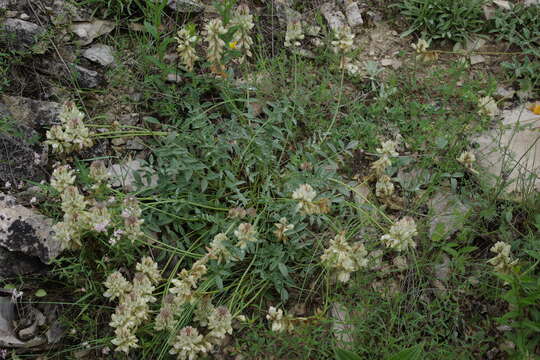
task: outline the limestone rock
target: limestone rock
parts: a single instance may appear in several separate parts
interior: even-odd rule
[[[136,173],[140,176],[143,186],[156,186],[158,178],[154,173],[154,170],[149,167],[141,160],[132,160],[122,164],[114,164],[107,169],[111,180],[110,182],[113,187],[122,187],[127,191],[131,191],[135,190],[136,184]]]
[[[91,61],[98,63],[103,66],[108,66],[114,63],[113,49],[110,46],[102,44],[95,44],[89,48],[84,50],[82,54],[84,57]]]
[[[45,126],[49,126],[59,122],[58,117],[61,110],[61,104],[54,102],[33,100],[29,98],[4,95],[0,97],[0,101],[5,104],[12,117],[17,123],[22,124],[34,129]]]
[[[360,9],[359,8],[357,3],[351,1],[344,5],[345,9],[345,12],[349,26],[351,27],[355,27],[363,24],[363,21]]]
[[[513,192],[532,191],[540,191],[540,116],[535,114],[524,105],[511,110],[505,110],[501,113],[503,119],[496,128],[472,140],[480,146],[475,153],[479,165],[489,175],[488,182],[495,186],[504,186],[503,194],[509,194]]]
[[[115,28],[115,24],[113,22],[104,20],[96,19],[91,20],[93,21],[83,22],[79,22],[75,23],[70,26],[70,30],[80,38],[77,42],[78,45],[87,45],[93,42],[94,39],[98,37],[109,33]]]
[[[204,5],[197,1],[191,0],[168,0],[168,7],[176,11],[184,13],[195,12],[200,12],[204,10]]]
[[[18,19],[7,18],[1,25],[5,33],[4,37],[6,37],[7,43],[14,48],[19,49],[30,46],[36,43],[40,36],[45,33],[45,29],[34,23]]]
[[[97,72],[72,63],[68,63],[69,71],[63,63],[59,62],[55,62],[49,59],[44,59],[41,64],[41,71],[52,76],[69,81],[73,78],[76,79],[78,86],[85,88],[93,88],[97,87],[103,83],[103,76]]]
[[[0,148],[0,180],[2,183],[9,182],[14,186],[24,180],[30,180],[38,182],[45,178],[45,172],[36,163],[36,159],[41,158],[41,155],[35,152],[29,144],[23,139],[29,135],[19,136],[15,136],[4,133],[0,133],[0,144],[3,144]],[[24,129],[29,132],[26,134],[31,134],[31,129]]]
[[[449,237],[460,229],[466,219],[469,207],[463,204],[458,196],[452,193],[448,190],[442,190],[438,192],[429,200],[428,205],[432,215],[429,232],[431,239],[438,241],[448,239]]]
[[[323,4],[320,8],[321,12],[328,23],[329,26],[332,31],[336,31],[341,28],[347,25],[347,20],[343,12],[336,7],[334,3],[328,2]]]
[[[44,263],[48,263],[59,255],[62,249],[61,243],[55,240],[52,228],[52,220],[42,215],[31,209],[18,205],[13,197],[4,194],[0,194],[0,246],[10,251],[23,253],[27,255],[37,257]]]

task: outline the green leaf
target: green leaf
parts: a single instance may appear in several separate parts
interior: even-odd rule
[[[288,269],[286,265],[282,263],[278,263],[278,267],[282,275],[286,277],[288,276]]]
[[[37,297],[44,297],[48,294],[47,293],[44,289],[40,289],[36,291],[34,295]]]
[[[362,358],[358,355],[348,350],[337,348],[335,348],[335,356],[336,360],[362,360]]]
[[[403,350],[387,358],[387,360],[420,360],[422,357],[422,345],[420,344],[411,348]]]

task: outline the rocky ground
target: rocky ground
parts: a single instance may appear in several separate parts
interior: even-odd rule
[[[158,123],[165,117],[149,105],[153,99],[146,88],[136,88],[141,82],[130,84],[121,78],[137,77],[138,64],[125,44],[127,38],[158,31],[162,34],[174,34],[182,20],[190,16],[200,19],[216,16],[210,3],[185,0],[169,0],[163,11],[163,21],[151,28],[144,17],[136,14],[127,21],[116,19],[95,5],[77,6],[66,0],[46,0],[32,1],[0,0],[1,54],[5,70],[1,70],[0,104],[0,284],[0,331],[0,360],[8,356],[4,349],[25,349],[20,352],[44,359],[55,351],[57,358],[69,358],[61,352],[68,330],[63,326],[61,298],[50,302],[38,300],[62,285],[51,271],[60,266],[62,245],[55,238],[52,226],[60,217],[47,190],[54,163],[84,159],[106,159],[112,187],[119,192],[129,193],[157,185],[159,181],[156,171],[147,164],[152,152],[146,141],[161,131],[169,132]],[[283,46],[275,39],[282,39],[289,23],[303,21],[307,30],[301,45],[289,51],[297,57],[317,63],[325,29],[336,31],[350,25],[356,35],[355,46],[362,49],[350,64],[350,71],[383,82],[402,71],[407,71],[412,51],[413,35],[402,36],[403,20],[395,18],[391,9],[361,1],[298,2],[275,0],[270,3],[254,2],[250,5],[260,22],[257,29],[270,57],[277,57]],[[540,149],[539,140],[540,117],[533,93],[522,93],[515,83],[499,83],[491,94],[497,103],[488,115],[493,120],[489,127],[471,136],[470,142],[476,144],[477,169],[467,175],[473,177],[477,171],[482,173],[481,179],[495,188],[503,181],[512,183],[500,191],[496,201],[524,202],[523,187],[528,188],[527,197],[540,191]],[[59,122],[61,108],[64,101],[76,101],[100,135],[93,146],[72,159],[59,157],[44,142],[46,131]],[[424,207],[429,215],[425,228],[428,238],[449,242],[465,225],[465,217],[475,206],[469,197],[456,191],[453,184],[427,195]],[[500,74],[500,63],[511,57],[509,44],[487,37],[472,37],[469,41],[456,47],[447,43],[441,44],[438,57],[443,69],[458,56],[469,64],[469,77],[477,80],[487,73]],[[170,71],[179,60],[172,42],[162,48],[166,71],[162,73],[156,68],[149,72],[169,87],[180,86],[191,81],[182,71]],[[394,175],[402,190],[415,192],[433,176],[424,169],[404,166]],[[273,75],[253,72],[246,73],[238,67],[232,72],[231,85],[240,88],[247,86],[265,87],[263,79]],[[433,286],[443,293],[447,291],[449,256],[445,256],[436,271],[437,282]],[[343,310],[336,301],[328,311],[338,334],[343,333]],[[354,189],[356,203],[366,205],[364,199],[374,194],[364,182]],[[342,79],[343,93],[352,97],[358,93],[358,82]],[[80,349],[71,353],[74,358],[96,358],[96,353],[79,344]],[[510,6],[508,1],[494,1],[484,8],[485,14]],[[250,116],[262,117],[264,105],[249,107]],[[139,132],[131,136],[107,136],[110,130]],[[484,354],[477,358],[506,359],[502,350],[497,349],[492,357]],[[403,209],[403,200],[386,204],[386,208]],[[419,68],[418,78],[428,77],[428,70]],[[140,173],[148,175],[139,182]],[[533,0],[528,0],[530,6],[537,6]],[[268,87],[262,91],[272,94]]]

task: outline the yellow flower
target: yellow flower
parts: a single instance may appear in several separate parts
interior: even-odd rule
[[[238,42],[239,41],[232,41],[230,42],[229,43],[229,48],[234,49],[236,49]]]

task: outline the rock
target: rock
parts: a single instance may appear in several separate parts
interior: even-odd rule
[[[76,73],[77,80],[79,85],[84,88],[94,88],[100,85],[102,81],[102,77],[98,72],[91,70],[85,68],[81,66],[73,64],[69,64],[72,65]]]
[[[498,98],[503,100],[506,99],[512,99],[514,96],[516,92],[511,88],[508,89],[502,86],[498,86],[495,92],[494,96]]]
[[[484,17],[486,20],[490,20],[495,16],[496,12],[495,8],[494,7],[487,4],[486,4],[482,6],[483,14],[484,12]]]
[[[34,23],[18,19],[7,18],[2,24],[3,30],[5,31],[5,35],[8,44],[17,49],[21,49],[32,45],[36,43],[40,37],[45,33],[45,29]]]
[[[426,169],[415,167],[401,167],[398,172],[396,179],[404,190],[412,192],[418,191],[425,185],[430,183],[432,175],[430,171]]]
[[[0,182],[4,183],[9,182],[13,184],[18,184],[23,181],[28,180],[39,182],[44,179],[46,175],[44,171],[39,167],[39,163],[36,164],[36,155],[39,156],[26,141],[33,133],[31,129],[25,128],[18,126],[18,129],[24,129],[26,130],[23,136],[15,136],[5,133],[0,133],[0,144],[3,144],[0,148]]]
[[[428,202],[428,206],[432,215],[429,233],[432,240],[436,241],[445,240],[460,229],[466,219],[469,208],[462,203],[459,197],[448,190],[443,189],[436,193]]]
[[[358,184],[351,188],[354,200],[356,203],[361,205],[366,203],[369,204],[369,200],[368,200],[371,196],[371,190],[367,183],[363,182],[362,183],[358,183]]]
[[[94,88],[100,85],[103,81],[103,77],[97,72],[72,63],[67,63],[69,71],[63,63],[54,61],[47,59],[43,59],[40,70],[49,75],[69,81],[76,79],[78,86],[85,88]]]
[[[21,276],[27,274],[35,273],[40,271],[45,268],[44,264],[40,262],[37,258],[14,252],[11,252],[1,247],[0,248],[0,280],[16,276]]]
[[[23,124],[33,129],[44,127],[48,127],[55,123],[59,122],[58,117],[62,108],[61,104],[54,102],[33,100],[29,98],[14,96],[2,95],[0,97],[0,101],[5,104],[10,113],[12,118],[18,123]]]
[[[135,138],[127,141],[125,148],[129,150],[144,150],[146,147],[144,143],[141,139],[137,138]]]
[[[204,10],[204,5],[197,1],[189,0],[168,0],[168,7],[176,11],[184,13],[195,12],[200,12]]]
[[[540,0],[525,0],[523,4],[526,6],[540,6]]]
[[[110,33],[115,27],[115,23],[108,21],[96,19],[91,20],[93,21],[85,22],[81,22],[75,23],[70,26],[70,30],[77,35],[80,39],[76,43],[82,46],[90,44],[94,39],[100,36]]]
[[[485,62],[485,58],[481,55],[472,55],[474,56],[470,56],[470,61],[471,65],[474,65]]]
[[[54,1],[51,7],[51,22],[56,25],[65,24],[69,24],[73,22],[89,22],[92,18],[92,14],[90,10],[78,7],[64,0],[54,0]]]
[[[19,17],[21,20],[27,21],[31,18],[30,17],[28,14],[24,13],[22,13]]]
[[[442,258],[442,262],[434,265],[434,270],[435,278],[440,281],[443,282],[447,282],[450,276],[450,264],[451,262],[449,257],[445,254],[443,254]]]
[[[140,114],[138,113],[132,113],[130,114],[125,114],[120,116],[118,120],[120,124],[124,125],[133,126],[137,125],[140,119]]]
[[[0,10],[5,10],[16,4],[17,0],[0,0]]]
[[[103,66],[108,66],[114,63],[114,59],[112,47],[102,44],[95,44],[89,48],[84,50],[82,54],[84,57],[91,61],[98,63]]]
[[[122,164],[114,164],[107,169],[111,180],[110,182],[113,187],[122,187],[127,191],[133,191],[136,187],[136,178],[134,174],[138,173],[141,179],[143,186],[153,186],[157,185],[158,179],[157,175],[155,175],[155,171],[148,166],[141,160],[132,160]]]
[[[348,2],[345,6],[345,12],[349,26],[351,27],[355,27],[363,24],[363,20],[361,14],[361,12],[358,6],[357,2],[348,1]]]
[[[525,104],[511,110],[503,110],[502,115],[503,119],[496,128],[474,139],[479,146],[476,152],[478,165],[483,168],[488,176],[487,181],[494,186],[504,186],[501,196],[505,197],[511,193],[534,190],[540,192],[540,144],[538,140],[540,127],[540,116],[527,109]]]
[[[170,74],[167,74],[166,82],[171,83],[178,83],[178,84],[183,82],[183,78],[178,74],[172,73],[168,73]]]
[[[300,13],[292,8],[294,4],[291,0],[273,0],[273,7],[280,23],[282,27],[286,27],[289,22],[300,21],[302,17]]]
[[[492,2],[500,8],[504,10],[511,10],[512,8],[512,6],[510,2],[505,0],[492,0],[494,1]]]
[[[477,51],[481,49],[486,43],[486,40],[485,40],[481,38],[471,38],[466,41],[465,46],[465,50],[468,52]]]
[[[353,326],[350,322],[351,320],[349,315],[345,306],[339,303],[335,302],[331,306],[330,312],[333,320],[332,330],[341,347],[350,348],[353,344],[354,338],[353,340],[352,334],[354,330]]]
[[[341,28],[347,25],[347,20],[344,14],[340,10],[336,8],[335,3],[328,2],[323,4],[320,8],[321,12],[328,23],[329,26],[332,31],[336,31]]]
[[[54,233],[52,229],[52,220],[38,213],[32,209],[27,208],[17,204],[14,198],[8,195],[0,194],[0,246],[10,251],[19,252],[39,258],[42,262],[47,263],[57,257],[62,250],[61,243],[54,238]]]

